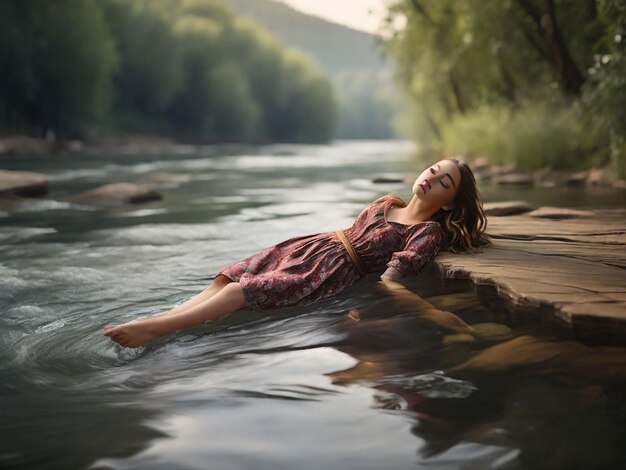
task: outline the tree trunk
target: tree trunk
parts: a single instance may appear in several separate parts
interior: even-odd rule
[[[441,133],[439,127],[434,120],[430,114],[427,110],[423,110],[423,112],[424,116],[432,131],[438,141],[441,141]]]
[[[567,93],[574,95],[579,95],[584,82],[584,78],[573,59],[566,44],[557,21],[554,0],[545,0],[548,18],[547,26],[548,34],[548,42],[557,71],[562,78],[564,89]]]
[[[533,47],[541,51],[541,56],[550,63],[564,92],[571,95],[579,95],[585,79],[572,57],[566,44],[560,29],[556,15],[554,0],[543,0],[545,12],[541,12],[528,0],[518,0],[518,3],[527,14],[532,18],[539,36],[539,41],[534,41],[525,29],[526,36]]]
[[[498,64],[498,67],[504,83],[505,87],[505,91],[504,93],[507,99],[512,103],[516,103],[517,99],[516,94],[517,85],[516,87],[515,79],[502,57],[498,56],[496,59]]]
[[[452,88],[457,108],[462,114],[466,114],[466,108],[461,89],[457,79],[452,71],[449,74],[449,78],[450,84]]]

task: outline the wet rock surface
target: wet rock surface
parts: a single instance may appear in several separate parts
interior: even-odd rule
[[[470,278],[476,285],[492,285],[501,296],[509,299],[516,305],[544,308],[569,324],[582,326],[591,323],[596,327],[603,325],[610,329],[619,326],[614,332],[622,336],[626,325],[626,209],[586,211],[584,215],[556,220],[524,214],[505,217],[490,216],[487,232],[492,236],[493,246],[485,248],[481,254],[454,254],[443,252],[435,259],[439,267],[449,278]]]
[[[533,209],[529,204],[523,201],[506,201],[504,202],[498,202],[488,203],[484,204],[484,210],[486,215],[501,216],[505,216],[516,215],[531,212]]]
[[[48,179],[43,175],[38,173],[0,170],[0,197],[44,197],[48,192]]]
[[[111,204],[140,203],[148,202],[162,199],[162,195],[149,186],[130,183],[111,183],[82,193],[73,198],[76,202],[92,204],[102,204],[107,205]]]
[[[559,220],[564,219],[583,217],[590,217],[594,215],[593,211],[579,210],[570,209],[555,207],[542,207],[527,214],[532,217],[537,217],[542,218]]]
[[[137,184],[146,185],[154,187],[176,187],[181,184],[186,183],[192,180],[191,175],[179,173],[173,173],[159,172],[143,176],[137,180]]]

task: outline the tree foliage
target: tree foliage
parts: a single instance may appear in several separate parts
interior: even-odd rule
[[[387,45],[397,59],[397,74],[416,109],[414,122],[421,127],[420,135],[444,149],[449,149],[451,130],[463,127],[481,128],[471,123],[483,123],[487,116],[512,123],[523,122],[523,116],[541,120],[537,112],[552,113],[555,121],[566,127],[587,129],[586,133],[571,140],[571,132],[555,132],[555,139],[560,135],[567,136],[567,145],[557,146],[563,155],[550,155],[551,163],[569,165],[574,161],[585,163],[601,163],[611,148],[614,162],[624,158],[623,139],[625,109],[623,47],[625,0],[619,0],[442,0],[435,2],[420,0],[401,0],[390,8],[389,22],[398,17],[405,19],[405,27],[393,32]],[[453,148],[457,151],[480,153],[486,149],[476,142],[473,147]],[[515,138],[517,129],[500,126],[500,130]],[[602,124],[588,118],[592,111],[600,113]],[[518,155],[512,158],[524,166],[525,160]],[[527,132],[522,138],[533,138]]]
[[[50,129],[62,134],[78,133],[84,122],[96,120],[107,112],[111,91],[111,77],[117,61],[113,40],[108,31],[100,10],[94,0],[60,0],[52,2],[44,0],[5,0],[0,3],[0,67],[0,127],[10,131],[24,130],[30,133],[44,133]]]
[[[383,54],[380,38],[375,35],[356,30],[295,10],[287,4],[271,0],[221,0],[236,11],[261,23],[279,37],[284,44],[300,50],[313,57],[322,69],[331,77],[334,93],[337,98],[337,129],[334,136],[341,139],[388,139],[396,136],[393,126],[394,117],[400,107],[396,94],[398,88],[392,77],[393,64],[391,59]]]
[[[328,80],[309,59],[286,49],[269,33],[254,23],[237,17],[215,0],[34,0],[7,0],[0,3],[0,15],[2,19],[0,63],[6,72],[0,78],[0,131],[42,133],[49,128],[62,135],[79,136],[91,131],[141,132],[165,134],[188,142],[317,142],[329,139],[333,130],[335,102]]]

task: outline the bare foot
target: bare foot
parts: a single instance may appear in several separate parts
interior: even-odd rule
[[[159,336],[151,327],[150,323],[148,321],[140,320],[133,320],[133,321],[125,323],[121,325],[108,325],[103,328],[103,334],[109,337],[117,343],[125,347],[136,348],[144,345]]]

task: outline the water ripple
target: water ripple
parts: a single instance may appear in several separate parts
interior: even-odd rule
[[[389,385],[399,386],[403,388],[411,390],[418,393],[423,397],[437,399],[462,399],[467,398],[479,389],[471,383],[463,380],[454,379],[446,376],[442,371],[434,371],[436,372],[411,376],[390,376],[383,379],[381,383]]]

